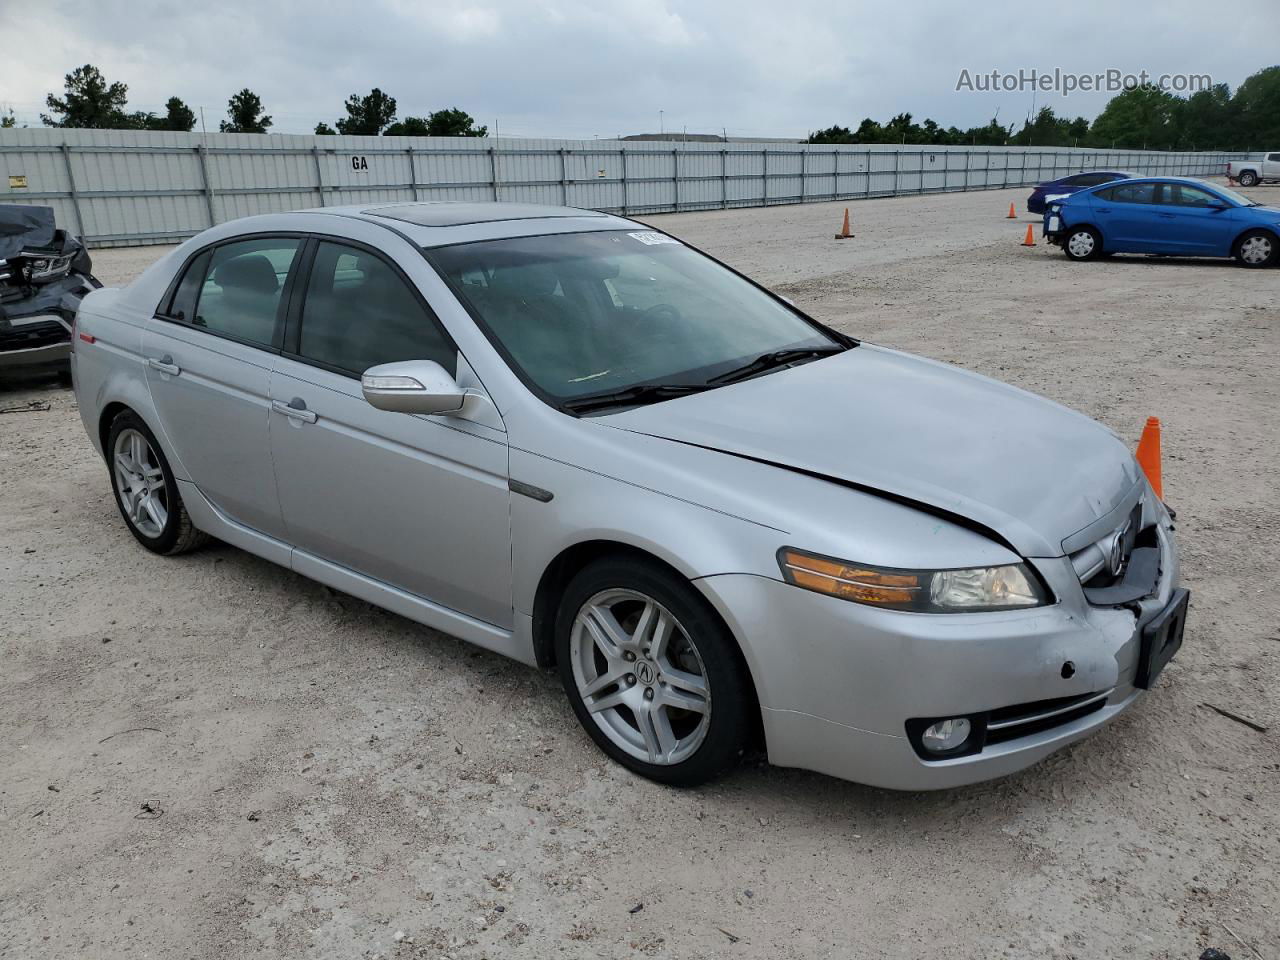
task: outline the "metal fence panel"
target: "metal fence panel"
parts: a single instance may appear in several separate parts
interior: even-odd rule
[[[1145,174],[1207,175],[1220,173],[1226,162],[1249,154],[1173,153],[1055,148],[922,147],[915,145],[815,145],[795,143],[515,140],[459,138],[348,137],[42,129],[0,130],[0,202],[52,205],[59,222],[95,246],[166,242],[190,236],[216,223],[250,215],[314,207],[427,200],[506,200],[569,205],[633,215],[1028,185],[1086,169],[1126,169]]]

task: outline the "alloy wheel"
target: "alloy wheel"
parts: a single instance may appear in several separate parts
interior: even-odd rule
[[[150,538],[160,538],[168,522],[169,513],[168,492],[159,459],[147,438],[139,430],[128,428],[118,433],[113,450],[113,466],[119,498],[126,516],[139,532]]]
[[[634,590],[614,589],[598,592],[583,604],[573,622],[569,639],[572,671],[577,690],[592,720],[612,743],[637,760],[656,765],[675,765],[694,754],[707,735],[711,716],[711,695],[706,669],[694,643],[674,615],[653,598]]]

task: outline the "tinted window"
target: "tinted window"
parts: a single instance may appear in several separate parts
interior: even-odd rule
[[[1155,202],[1155,184],[1149,183],[1140,183],[1136,184],[1121,184],[1104,192],[1108,195],[1107,199],[1117,202],[1148,204]]]
[[[285,281],[301,243],[298,238],[258,238],[222,245],[213,251],[208,272],[200,290],[194,323],[217,333],[260,345],[273,345],[282,319],[282,293]]]
[[[211,251],[206,251],[197,256],[189,266],[168,304],[163,311],[164,315],[180,320],[191,322],[195,315],[196,302],[205,278],[211,256]]]
[[[1165,202],[1170,202],[1181,206],[1200,207],[1223,206],[1222,200],[1208,191],[1187,185],[1176,184],[1174,185],[1166,185],[1166,195]],[[1168,196],[1172,191],[1172,198]]]
[[[300,330],[299,353],[303,358],[358,376],[369,368],[384,363],[409,360],[434,360],[451,373],[456,373],[456,350],[400,275],[380,257],[361,249],[325,241],[318,245],[307,289]]]
[[[1280,162],[1280,153],[1273,153],[1268,156],[1268,162]]]

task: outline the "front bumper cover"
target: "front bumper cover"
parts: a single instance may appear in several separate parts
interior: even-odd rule
[[[1101,727],[1135,702],[1142,691],[1134,685],[1142,646],[1141,627],[1169,603],[1178,580],[1178,557],[1167,519],[1160,525],[1161,571],[1156,593],[1129,607],[1095,607],[1086,602],[1068,558],[1033,561],[1060,599],[1053,606],[991,614],[930,615],[881,610],[805,591],[766,577],[742,574],[708,577],[697,581],[742,643],[760,701],[770,761],[881,787],[909,790],[944,788],[981,781],[1020,770]],[[907,737],[907,722],[917,718],[975,715],[1045,701],[1094,697],[1106,695],[1084,715],[984,747],[980,753],[939,760],[922,760]]]

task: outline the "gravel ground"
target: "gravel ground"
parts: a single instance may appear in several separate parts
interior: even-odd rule
[[[653,221],[774,286],[819,317],[866,338],[980,370],[1080,409],[1135,441],[1148,414],[1164,420],[1165,492],[1177,511],[1193,610],[1184,647],[1153,694],[1104,731],[1017,777],[933,795],[892,793],[756,763],[703,790],[664,790],[608,764],[579,729],[555,679],[466,646],[222,545],[173,560],[146,555],[125,531],[67,392],[38,379],[0,384],[0,408],[46,400],[52,409],[0,415],[0,957],[570,957],[1193,958],[1212,945],[1237,958],[1280,958],[1280,598],[1280,519],[1275,472],[1280,461],[1280,271],[1254,272],[1223,263],[1127,258],[1076,266],[1055,249],[1018,246],[1027,222],[1002,218],[1022,190],[853,203],[855,240],[834,242],[842,205],[811,205],[654,217]],[[135,247],[96,255],[105,282],[125,282],[161,251]],[[1261,733],[1207,709],[1212,702],[1271,728]]]

